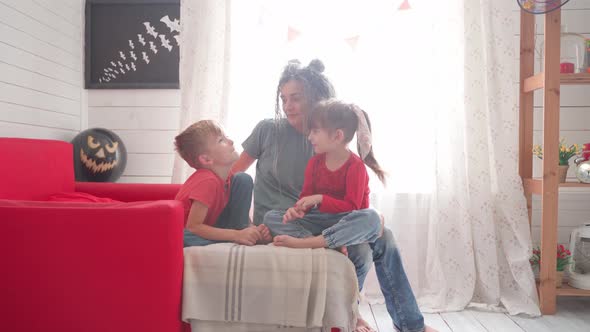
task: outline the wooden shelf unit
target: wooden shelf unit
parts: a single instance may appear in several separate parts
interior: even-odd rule
[[[590,184],[574,183],[576,182],[559,183],[558,173],[559,125],[560,101],[560,86],[564,84],[590,84],[590,73],[572,74],[560,74],[560,47],[561,9],[544,14],[544,66],[541,73],[534,74],[535,39],[535,16],[521,9],[520,36],[520,68],[519,145],[519,172],[522,179],[527,203],[529,221],[532,221],[532,194],[540,195],[542,216],[541,225],[541,257],[554,257],[557,244],[558,197],[560,188],[590,188]],[[545,314],[554,314],[556,310],[556,296],[590,296],[590,291],[577,289],[567,285],[561,288],[555,288],[556,268],[556,260],[544,260],[540,268],[538,289],[541,312]],[[533,92],[538,89],[544,89],[543,104],[543,144],[542,178],[532,178],[533,118]]]

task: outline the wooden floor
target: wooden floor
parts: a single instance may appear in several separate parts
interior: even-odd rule
[[[494,313],[471,310],[437,314],[424,314],[425,322],[440,332],[556,332],[590,332],[590,297],[559,297],[558,302],[558,311],[556,315],[544,316],[537,318],[527,318],[499,313]],[[360,304],[360,314],[380,332],[393,332],[392,323],[384,305],[378,305]]]

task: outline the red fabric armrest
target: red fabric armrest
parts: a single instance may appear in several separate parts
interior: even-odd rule
[[[180,318],[183,257],[183,209],[178,201],[165,201],[134,203],[77,203],[23,202],[14,201],[0,204],[0,260],[3,266],[0,276],[0,310],[3,318],[2,329],[8,331],[85,331],[92,332],[115,331],[182,331],[183,325]]]
[[[168,200],[173,200],[178,192],[181,186],[180,184],[137,184],[115,183],[78,182],[75,182],[75,190],[78,192],[82,192],[94,195],[100,197],[107,197],[112,199],[126,202],[139,201]]]

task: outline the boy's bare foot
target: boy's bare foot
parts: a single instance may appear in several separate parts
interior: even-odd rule
[[[256,243],[259,244],[267,244],[273,241],[270,231],[266,225],[262,224],[259,225],[255,227],[257,228],[257,229],[261,235],[261,239]]]
[[[369,323],[365,321],[362,317],[359,316],[357,319],[357,323],[354,332],[376,332],[369,324]]]
[[[294,248],[322,248],[327,247],[323,236],[310,237],[306,238],[297,238],[287,235],[279,235],[275,236],[273,241],[274,245],[278,246]]]

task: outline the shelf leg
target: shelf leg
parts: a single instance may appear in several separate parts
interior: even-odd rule
[[[556,289],[555,285],[556,271],[556,258],[558,211],[558,172],[560,92],[560,75],[559,71],[560,53],[560,39],[561,9],[545,14],[545,59],[544,64],[545,80],[543,120],[543,172],[542,197],[541,251],[540,286],[539,290],[541,311],[544,314],[554,314],[556,310]]]

